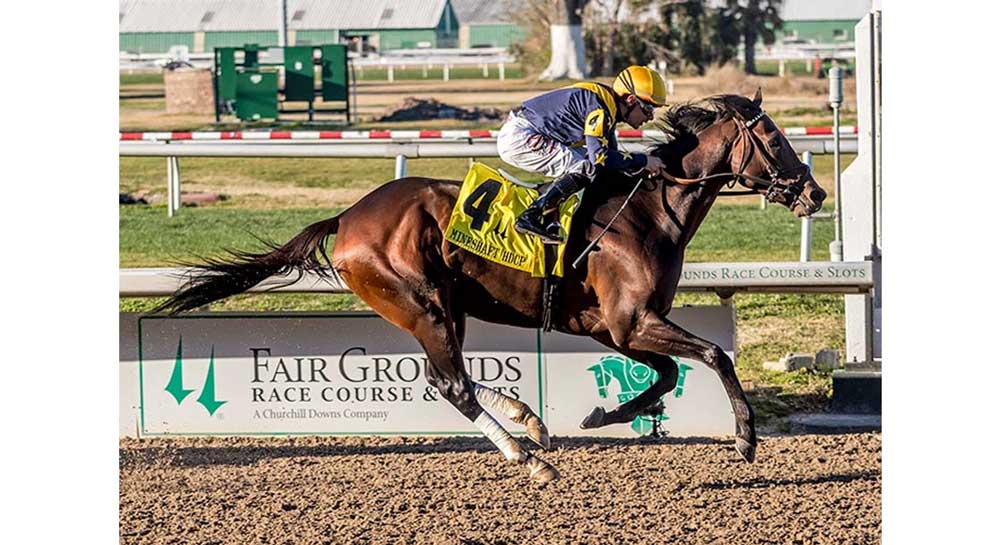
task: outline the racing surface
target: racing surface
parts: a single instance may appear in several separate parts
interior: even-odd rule
[[[120,444],[120,532],[122,544],[203,543],[332,544],[435,543],[460,544],[621,543],[861,544],[881,541],[881,434],[774,436],[762,437],[755,464],[744,463],[729,442],[706,439],[610,439],[553,437],[551,452],[537,453],[560,469],[563,478],[544,487],[531,482],[524,467],[505,463],[501,454],[482,438],[355,438],[329,437],[121,439]]]

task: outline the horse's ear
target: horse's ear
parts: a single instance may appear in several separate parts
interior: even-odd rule
[[[762,102],[762,92],[760,87],[759,86],[752,100],[753,104],[759,108]]]

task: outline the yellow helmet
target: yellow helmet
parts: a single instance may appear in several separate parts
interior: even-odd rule
[[[620,95],[633,94],[644,100],[657,106],[663,106],[666,102],[666,93],[664,81],[657,72],[644,66],[632,65],[620,72],[613,83],[613,90]]]

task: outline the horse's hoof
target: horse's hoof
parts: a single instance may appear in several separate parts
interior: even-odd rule
[[[560,478],[559,472],[551,465],[540,458],[531,455],[526,462],[530,471],[529,477],[534,481],[540,484],[545,484]]]
[[[586,417],[580,425],[580,429],[590,429],[597,428],[602,426],[605,418],[606,412],[602,407],[595,407],[593,411]]]
[[[744,439],[737,437],[735,440],[735,448],[747,463],[752,463],[755,458],[755,453],[756,445],[749,442]]]
[[[530,439],[544,450],[550,450],[550,438],[547,428],[539,417],[533,417],[528,422],[526,426],[527,430],[527,434]]]

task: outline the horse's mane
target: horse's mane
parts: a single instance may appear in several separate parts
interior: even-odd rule
[[[665,135],[665,140],[649,148],[651,153],[662,157],[664,152],[669,152],[672,145],[686,136],[694,135],[714,124],[734,117],[746,117],[756,109],[751,100],[739,95],[717,95],[690,102],[669,106],[655,124]]]

